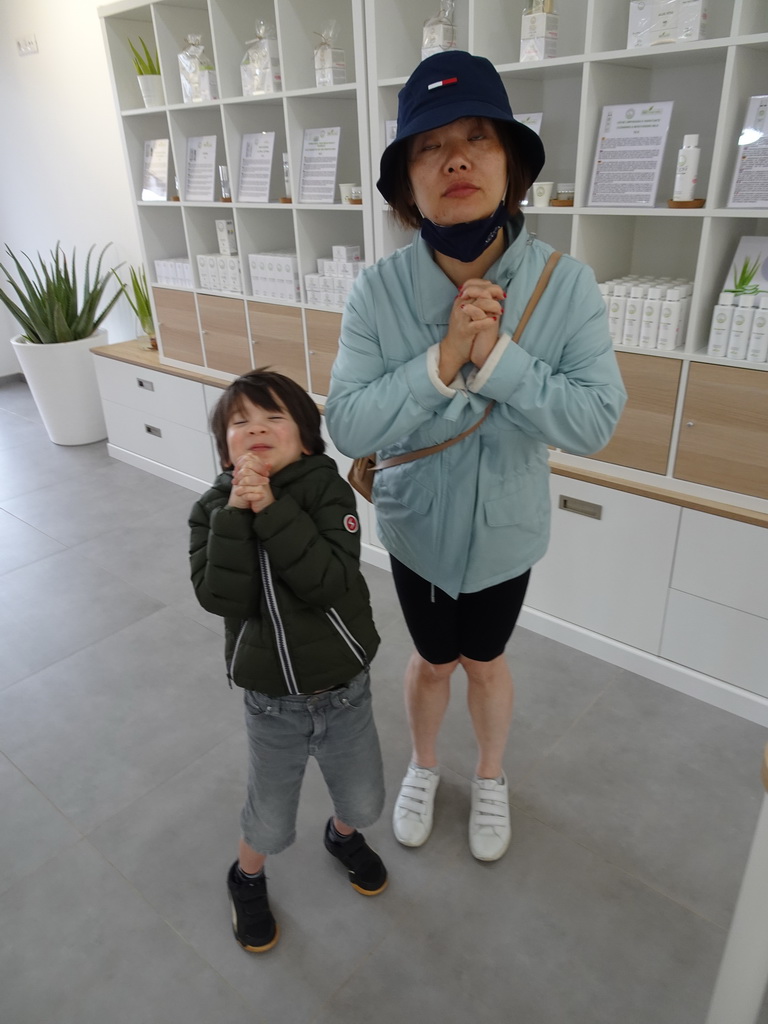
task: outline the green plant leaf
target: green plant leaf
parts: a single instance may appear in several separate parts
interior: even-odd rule
[[[71,262],[58,242],[47,260],[37,253],[37,264],[25,253],[20,253],[30,266],[28,270],[7,244],[6,251],[13,263],[12,271],[0,262],[0,269],[5,275],[9,290],[0,288],[0,299],[21,327],[25,338],[34,343],[44,344],[65,342],[90,337],[98,328],[123,293],[120,288],[109,299],[105,294],[112,277],[112,270],[102,270],[102,264],[108,245],[100,252],[92,275],[91,260],[95,246],[91,247],[86,257],[82,293],[78,284],[76,251],[73,247]]]

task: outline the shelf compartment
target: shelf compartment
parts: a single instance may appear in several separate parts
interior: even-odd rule
[[[216,63],[206,0],[184,0],[184,6],[178,6],[167,3],[157,3],[153,5],[156,33],[164,85],[166,101],[169,106],[183,104],[183,100],[178,56],[184,47],[186,36],[190,34],[199,34],[207,56]],[[202,104],[186,104],[185,107],[200,108]]]
[[[475,16],[470,28],[468,48],[470,52],[483,55],[496,64],[504,64],[519,61],[523,9],[525,5],[510,5],[507,0],[484,0],[482,5],[475,3]],[[587,23],[587,0],[571,0],[557,7],[558,23],[557,58],[584,54],[586,46],[585,34]],[[543,61],[525,63],[547,65],[551,63],[551,58]]]
[[[211,27],[220,95],[223,99],[242,96],[242,82],[240,68],[247,42],[254,39],[258,22],[263,21],[275,31],[277,26],[274,2],[270,0],[217,0],[211,6]],[[269,96],[281,96],[279,91]]]
[[[158,287],[153,287],[152,291],[156,314],[156,323],[161,354],[164,358],[200,366],[205,366],[195,296],[190,292]]]
[[[138,208],[139,226],[144,248],[148,280],[156,281],[155,260],[188,257],[188,250],[181,209],[178,203],[172,204],[146,204]]]
[[[317,396],[327,396],[329,390],[331,368],[337,352],[341,326],[341,314],[336,312],[308,309],[304,311],[305,318],[310,378],[310,391]]]
[[[141,201],[144,175],[144,151],[146,142],[156,139],[168,139],[170,144],[170,133],[167,115],[164,110],[140,114],[124,119],[124,131],[130,178],[134,189],[134,197],[137,202]],[[168,201],[175,193],[175,168],[173,155],[169,152],[168,183]]]
[[[282,154],[288,150],[286,138],[284,111],[281,103],[274,103],[252,100],[252,101],[229,105],[224,108],[223,115],[225,146],[232,196],[235,202],[239,202],[239,188],[242,154],[243,136],[264,132],[275,132],[270,178],[269,202],[278,202],[286,193],[283,170]]]
[[[123,111],[137,110],[144,107],[129,41],[141,52],[139,37],[144,39],[151,53],[156,53],[155,36],[151,6],[147,4],[125,12],[118,16],[103,19],[104,32],[119,109]]]
[[[628,396],[628,400],[616,430],[609,444],[591,457],[598,460],[662,475],[667,472],[682,363],[677,359],[659,359],[642,354],[618,352],[617,358]]]
[[[280,47],[283,60],[283,84],[286,91],[316,88],[314,60],[314,49],[319,41],[319,33],[329,20],[336,20],[337,40],[336,47],[344,51],[346,67],[346,81],[348,85],[356,82],[356,46],[361,46],[358,52],[362,53],[362,31],[357,24],[356,12],[359,6],[352,0],[314,0],[310,6],[303,0],[280,0],[277,10]]]
[[[674,475],[678,479],[768,499],[768,446],[765,439],[768,434],[768,374],[758,370],[693,361],[689,369]]]
[[[209,368],[227,373],[238,375],[248,372],[252,368],[248,329],[244,301],[240,298],[201,294],[197,297],[206,363]]]
[[[254,364],[255,368],[266,367],[284,374],[296,381],[304,388],[308,390],[308,373],[301,310],[264,302],[248,301],[247,308]]]

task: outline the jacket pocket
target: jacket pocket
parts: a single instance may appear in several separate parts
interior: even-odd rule
[[[547,521],[549,513],[549,495],[548,474],[537,467],[532,472],[520,474],[516,479],[516,486],[500,496],[485,501],[484,506],[486,525],[492,528],[500,528],[517,526],[525,530],[537,531],[542,523]]]
[[[384,469],[378,475],[378,486],[375,492],[377,508],[384,512],[396,505],[402,506],[413,512],[422,515],[426,515],[431,507],[434,497],[434,493],[403,467],[393,467],[389,469]]]

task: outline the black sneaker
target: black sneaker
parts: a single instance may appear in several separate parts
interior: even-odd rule
[[[380,857],[367,844],[362,834],[356,831],[349,840],[342,842],[334,841],[330,835],[331,819],[329,819],[325,831],[324,841],[326,849],[344,865],[348,872],[350,882],[354,889],[363,895],[372,896],[381,893],[388,884],[387,872]]]
[[[263,874],[252,880],[243,879],[238,869],[238,860],[229,869],[227,881],[235,938],[244,950],[254,953],[264,952],[274,947],[279,940],[279,929],[269,907],[266,883],[266,879]]]

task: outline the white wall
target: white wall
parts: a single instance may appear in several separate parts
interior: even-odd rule
[[[91,245],[113,243],[106,256],[112,264],[141,262],[140,249],[101,28],[97,0],[0,0],[0,136],[4,141],[0,173],[0,262],[7,263],[5,245],[34,257],[38,251],[47,255],[59,239],[66,252],[75,247],[83,257]],[[7,339],[18,330],[4,307],[0,311],[0,376],[18,372],[18,364]],[[124,299],[107,321],[111,343],[136,336],[135,319]],[[16,39],[35,35],[39,54],[23,57],[17,55]]]

